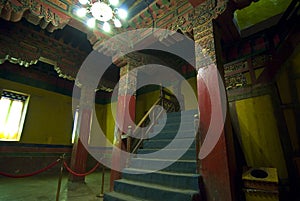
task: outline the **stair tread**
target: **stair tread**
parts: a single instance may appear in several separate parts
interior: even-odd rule
[[[173,140],[182,140],[193,139],[193,140],[196,138],[192,137],[188,137],[184,138],[172,139],[151,139],[151,138],[147,141],[145,142],[149,142],[152,141],[150,142],[157,141],[166,141],[171,142]]]
[[[175,160],[170,160],[162,158],[163,159],[155,158],[146,158],[140,157],[138,158],[134,158],[131,160],[142,160],[157,161],[169,161],[173,162]],[[194,163],[197,161],[195,160],[189,160],[183,159],[179,159],[174,162],[183,162]]]
[[[126,170],[139,172],[144,173],[156,173],[168,175],[181,176],[192,177],[190,176],[194,177],[197,177],[201,175],[194,173],[181,173],[177,172],[163,171],[157,171],[153,172],[152,170],[143,169],[131,168],[126,168],[124,169],[125,173],[131,174],[129,173],[131,172],[126,172]]]
[[[139,198],[126,194],[113,191],[105,194],[112,196],[121,200],[128,201],[149,201],[151,200],[142,199],[144,198]]]
[[[143,187],[152,189],[156,189],[166,191],[178,193],[187,194],[195,194],[200,193],[197,191],[188,189],[176,188],[172,187],[168,187],[164,185],[155,184],[151,183],[151,184],[143,182],[137,181],[133,181],[126,179],[121,179],[116,181],[117,182],[125,184],[134,185]]]
[[[187,150],[185,149],[187,148],[167,148],[169,149],[165,148],[167,149],[163,149],[169,151],[182,150],[186,150],[186,151],[191,150],[197,150],[194,148],[190,148]],[[149,149],[149,151],[152,150],[150,151],[154,150],[152,151],[158,150],[162,150],[159,148],[142,148],[139,150],[144,150],[148,151]]]

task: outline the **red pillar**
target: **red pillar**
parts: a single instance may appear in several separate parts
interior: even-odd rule
[[[126,151],[126,147],[124,143],[121,138],[121,135],[126,133],[129,125],[130,126],[134,127],[133,123],[135,119],[135,111],[136,99],[135,95],[136,87],[136,72],[129,71],[131,70],[131,68],[129,61],[125,66],[121,68],[120,73],[119,89],[118,94],[117,112],[116,119],[117,117],[117,122],[115,130],[115,138],[113,151],[112,156],[112,166],[118,168],[116,169],[121,169],[125,167],[127,159],[121,158],[120,154],[120,150]],[[121,179],[121,173],[113,169],[112,168],[110,178],[110,189],[112,192],[114,184],[114,180]]]
[[[77,136],[76,134],[75,140],[72,151],[71,162],[70,166],[72,170],[73,170],[78,173],[85,173],[86,171],[86,166],[88,154],[88,152],[85,147],[88,143],[91,127],[92,115],[92,111],[91,107],[92,105],[91,101],[94,100],[93,97],[95,95],[94,90],[89,88],[90,87],[83,86],[81,90],[80,102],[79,106],[78,115],[78,122],[76,130]],[[70,174],[69,179],[70,181],[75,182],[84,182],[85,178],[85,177],[80,176],[76,176],[72,174]]]
[[[233,144],[231,140],[231,131],[225,130],[227,122],[225,118],[226,114],[223,109],[227,107],[227,102],[226,93],[222,94],[222,87],[223,83],[218,74],[218,70],[216,66],[216,53],[214,39],[213,22],[210,20],[202,24],[200,23],[193,29],[195,38],[196,46],[195,50],[196,54],[196,67],[198,72],[197,79],[198,101],[200,112],[200,124],[199,129],[202,141],[201,151],[206,156],[200,161],[201,165],[201,169],[200,171],[203,178],[203,182],[207,201],[212,201],[216,200],[225,201],[230,201],[234,200],[234,176],[233,167],[234,160]],[[214,129],[217,127],[221,128],[212,132],[208,132],[210,127]]]

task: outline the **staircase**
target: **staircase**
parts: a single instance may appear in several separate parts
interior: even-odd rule
[[[104,201],[196,201],[200,200],[200,196],[199,183],[200,175],[196,173],[197,164],[196,159],[194,121],[194,115],[199,112],[195,110],[188,110],[190,111],[168,113],[165,123],[161,118],[150,134],[149,139],[144,141],[142,148],[138,149],[136,158],[132,158],[130,162],[129,167],[124,169],[122,175],[122,179],[114,181],[114,191],[104,194]],[[158,166],[171,162],[170,160],[176,161],[162,170],[154,171]],[[181,122],[181,129],[182,133],[177,131]],[[159,154],[155,154],[162,150],[163,148],[163,152]],[[159,134],[154,136],[155,132]],[[179,158],[178,161],[174,159]]]

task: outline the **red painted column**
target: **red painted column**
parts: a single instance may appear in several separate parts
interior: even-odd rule
[[[84,145],[88,145],[88,142],[90,134],[92,117],[92,107],[91,109],[92,104],[91,101],[94,100],[93,97],[95,94],[94,89],[90,88],[84,85],[81,89],[81,94],[79,103],[78,118],[78,124],[77,124],[75,141],[73,146],[71,159],[71,163],[70,165],[71,169],[78,173],[85,173],[86,171],[86,165],[87,161],[88,153]],[[81,176],[81,177],[70,174],[69,179],[70,181],[75,182],[84,182],[85,178]]]
[[[117,110],[116,119],[117,121],[115,131],[115,135],[114,146],[112,156],[112,167],[118,167],[117,169],[125,168],[126,162],[127,159],[121,158],[120,150],[126,151],[126,147],[124,143],[121,138],[121,134],[126,134],[129,125],[134,129],[135,111],[136,99],[135,95],[137,79],[137,75],[136,72],[131,71],[132,67],[129,61],[125,66],[121,68],[120,72],[120,76],[118,96]],[[112,192],[114,184],[114,180],[121,179],[121,173],[118,171],[112,169],[110,177],[110,189]]]
[[[206,201],[230,201],[234,200],[233,183],[233,179],[232,170],[230,165],[232,156],[230,154],[234,155],[234,153],[229,153],[228,150],[232,150],[234,144],[230,144],[228,139],[231,133],[226,133],[223,126],[227,123],[224,117],[227,114],[223,111],[224,106],[223,102],[227,103],[226,95],[221,93],[223,83],[218,74],[218,70],[216,64],[216,54],[212,20],[208,18],[208,21],[204,23],[199,23],[194,29],[195,42],[199,45],[195,47],[196,57],[197,79],[198,101],[200,112],[200,120],[199,131],[202,139],[201,152],[206,153],[204,158],[200,160],[201,166],[201,170],[200,170],[203,180],[206,197]],[[208,131],[213,128],[213,131],[216,127],[220,127],[219,131],[209,132]]]

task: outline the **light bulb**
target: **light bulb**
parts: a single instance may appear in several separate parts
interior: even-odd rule
[[[110,32],[111,29],[109,23],[108,22],[104,22],[103,27],[102,27],[105,32]]]
[[[79,10],[78,8],[76,12],[77,16],[81,17],[84,17],[85,16],[87,12],[86,8],[79,8]]]
[[[107,4],[103,2],[96,2],[92,5],[91,10],[91,12],[94,18],[95,18],[101,21],[105,22],[113,18],[113,12],[111,7]]]
[[[96,19],[95,18],[91,18],[87,20],[87,23],[88,27],[93,28],[94,28],[96,23]]]
[[[120,20],[116,18],[113,20],[115,27],[120,28],[122,25]]]
[[[120,18],[122,19],[126,19],[128,14],[126,10],[121,8],[122,9],[118,9],[117,13]]]
[[[84,5],[88,3],[90,1],[86,0],[79,0],[80,4]]]
[[[109,0],[109,3],[114,6],[117,6],[119,4],[119,0]]]

